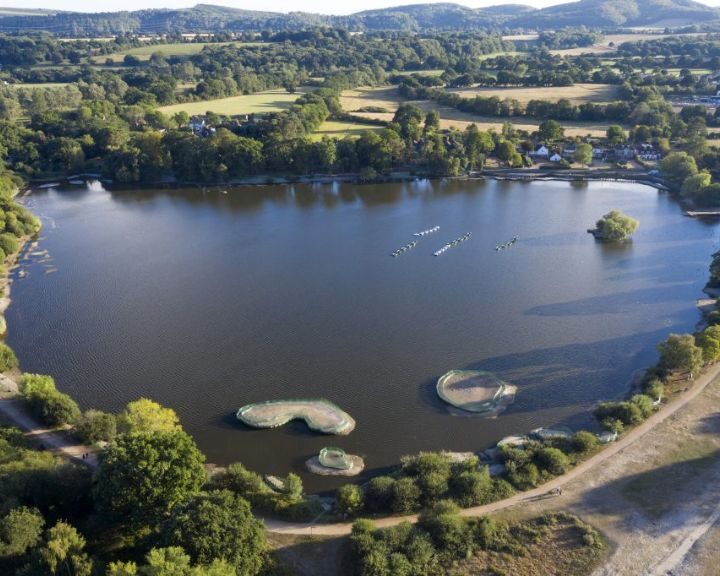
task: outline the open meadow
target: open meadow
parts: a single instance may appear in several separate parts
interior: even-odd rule
[[[526,104],[531,100],[538,100],[557,101],[561,99],[566,99],[577,105],[589,102],[610,102],[617,99],[618,87],[614,85],[604,84],[579,84],[568,86],[532,88],[520,87],[503,88],[499,87],[480,87],[448,90],[463,97],[469,98],[477,96],[488,97],[495,96],[502,99],[508,98],[517,100],[522,104]]]
[[[209,111],[219,114],[233,116],[244,114],[260,114],[281,111],[290,107],[300,96],[303,92],[299,90],[295,93],[289,93],[283,89],[276,89],[248,95],[242,95],[206,101],[189,102],[171,105],[159,108],[165,115],[172,115],[183,110],[191,115],[203,114]]]
[[[105,56],[97,57],[101,60],[110,59],[115,62],[122,62],[126,55],[131,55],[136,57],[140,60],[149,60],[152,54],[157,53],[161,53],[167,56],[184,56],[196,54],[200,52],[207,46],[221,46],[226,45],[249,46],[262,45],[260,42],[245,43],[237,41],[229,42],[185,42],[162,44],[150,44],[143,46],[128,49]]]
[[[344,110],[362,117],[391,121],[395,112],[402,101],[396,87],[365,87],[343,92],[340,100]],[[442,129],[454,128],[462,131],[471,124],[476,124],[480,130],[488,130],[493,129],[499,132],[505,120],[500,118],[493,118],[478,116],[464,112],[426,100],[411,102],[425,111],[437,110],[441,116],[440,125]],[[590,135],[596,137],[604,136],[609,124],[600,122],[562,122],[565,129],[565,134],[569,136],[585,136]],[[517,129],[526,130],[531,132],[537,130],[539,122],[523,118],[509,119]],[[387,112],[357,112],[360,108],[371,107],[383,108]]]

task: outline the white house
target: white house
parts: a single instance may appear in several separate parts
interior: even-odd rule
[[[555,153],[548,159],[552,162],[560,162],[562,159],[561,155],[557,153]]]
[[[550,153],[549,149],[543,145],[540,145],[530,154],[534,156],[545,157],[549,157]]]

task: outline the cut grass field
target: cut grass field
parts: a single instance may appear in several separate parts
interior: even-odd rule
[[[517,100],[522,104],[526,104],[531,100],[540,100],[557,101],[561,99],[567,99],[577,105],[588,102],[609,102],[617,99],[618,87],[614,85],[604,84],[576,84],[572,86],[532,88],[518,87],[507,88],[485,87],[454,89],[449,91],[467,98],[476,96],[489,97],[495,96],[502,99],[508,98]]]
[[[363,117],[391,121],[395,112],[402,101],[396,87],[367,87],[343,92],[340,100],[344,110]],[[480,130],[488,130],[493,129],[499,132],[505,120],[501,118],[493,118],[478,116],[441,105],[435,102],[425,100],[411,102],[425,111],[437,110],[441,115],[440,125],[442,129],[454,128],[462,131],[471,124],[476,124]],[[604,136],[609,123],[562,122],[566,129],[565,134],[572,137],[590,135],[596,137]],[[533,120],[523,118],[509,119],[517,129],[526,130],[530,132],[537,130],[539,123]],[[387,109],[387,113],[376,113],[354,112],[358,109],[370,106]]]
[[[347,137],[358,138],[364,133],[369,130],[378,131],[383,127],[366,124],[341,121],[325,121],[317,131],[312,134],[311,139],[315,141],[321,140],[325,136],[332,138],[336,138],[341,139]]]
[[[631,34],[612,34],[604,36],[603,39],[591,46],[559,50],[552,50],[551,53],[560,55],[571,56],[586,54],[600,54],[615,51],[619,45],[628,42],[638,42],[648,40],[653,40],[681,36],[691,36],[704,35],[704,33],[672,34],[673,35],[639,33]]]
[[[70,83],[13,83],[8,86],[19,89],[51,89],[62,88],[70,85]]]
[[[180,111],[184,111],[191,115],[203,114],[209,111],[219,114],[232,116],[244,114],[260,114],[281,111],[288,108],[304,93],[300,90],[293,94],[281,89],[246,95],[242,95],[212,100],[176,104],[158,108],[165,114],[170,116]]]
[[[196,54],[200,52],[207,46],[224,46],[222,45],[253,46],[264,44],[260,42],[251,42],[245,43],[232,41],[234,42],[200,42],[174,43],[140,46],[104,56],[96,57],[96,59],[102,60],[111,59],[115,62],[122,62],[126,55],[131,55],[136,57],[141,60],[147,60],[156,52],[162,53],[167,56],[180,56]]]

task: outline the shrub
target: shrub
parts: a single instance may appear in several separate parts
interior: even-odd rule
[[[2,233],[0,236],[0,248],[6,255],[10,255],[16,253],[19,248],[19,244],[17,238],[13,234],[7,233]]]
[[[368,510],[372,512],[381,512],[390,510],[393,499],[393,488],[395,483],[394,479],[388,476],[379,476],[370,480],[365,492],[365,505]]]
[[[14,369],[18,367],[18,361],[16,356],[12,349],[4,343],[0,343],[0,372],[6,372],[10,370]]]
[[[396,481],[393,485],[391,490],[392,494],[391,510],[395,513],[409,513],[418,510],[422,492],[413,479],[408,477],[404,477]]]
[[[468,507],[481,504],[488,501],[489,494],[492,488],[492,483],[487,466],[484,466],[479,469],[471,470],[465,470],[457,474],[453,474],[450,480],[451,493],[455,501],[463,507]]]
[[[654,399],[646,395],[642,394],[634,395],[631,402],[638,407],[641,412],[644,419],[650,416],[655,410],[653,403]]]
[[[656,399],[661,398],[664,393],[664,384],[660,379],[656,378],[652,378],[643,383],[643,393],[651,398]]]
[[[28,399],[30,409],[46,424],[50,426],[59,426],[69,424],[74,424],[79,418],[81,413],[77,404],[69,395],[56,391],[48,394],[33,393]]]
[[[85,412],[76,425],[76,434],[81,441],[88,444],[92,444],[102,441],[109,442],[116,436],[116,419],[114,415],[91,409]]]
[[[636,404],[629,402],[606,402],[600,404],[595,411],[595,415],[601,422],[609,419],[618,420],[624,425],[634,425],[640,423],[644,419],[642,411]]]
[[[573,450],[580,453],[585,453],[591,450],[597,446],[598,441],[595,435],[587,431],[582,431],[582,430],[575,433],[572,438],[571,442]]]
[[[660,354],[659,366],[667,371],[685,371],[690,373],[691,375],[699,369],[703,361],[703,353],[701,349],[695,345],[695,340],[693,336],[689,334],[680,335],[676,334],[670,334],[666,341],[658,344],[657,348]]]
[[[570,462],[566,454],[557,448],[551,447],[543,447],[538,450],[536,454],[536,459],[537,465],[555,475],[560,475],[566,472],[570,466]]]
[[[355,517],[363,510],[363,492],[359,486],[352,484],[348,484],[340,487],[337,491],[336,496],[335,509],[338,514],[349,517]]]
[[[695,336],[696,345],[702,349],[703,359],[706,363],[712,363],[720,359],[720,326],[714,325],[707,328],[702,332]]]
[[[22,395],[28,397],[31,393],[48,394],[56,391],[56,387],[53,379],[51,376],[38,374],[26,373],[21,376],[19,383],[19,389]]]

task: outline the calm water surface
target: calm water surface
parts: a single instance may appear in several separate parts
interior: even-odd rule
[[[366,186],[340,185],[176,190],[108,191],[96,186],[34,192],[25,202],[45,221],[39,249],[49,251],[51,262],[34,255],[23,264],[29,276],[14,281],[9,340],[27,371],[53,374],[59,386],[86,407],[118,410],[129,401],[145,395],[175,409],[211,461],[224,464],[238,460],[263,473],[302,472],[304,460],[327,444],[364,456],[371,473],[397,462],[402,454],[435,449],[479,451],[505,435],[556,424],[583,425],[596,401],[623,396],[634,371],[655,360],[655,345],[670,332],[691,331],[699,319],[694,300],[701,297],[711,253],[718,248],[718,226],[686,218],[675,202],[648,187],[622,183],[421,182]],[[235,424],[234,411],[244,403],[287,397],[327,397],[352,414],[359,424],[348,438],[313,435],[299,422],[274,431],[254,431]],[[516,403],[496,420],[452,416],[434,393],[434,381],[448,369],[489,369],[520,388]],[[637,217],[642,224],[631,245],[611,247],[597,244],[585,229],[613,207]],[[412,233],[438,225],[440,232],[421,239],[415,249],[396,259],[388,254],[413,239]],[[431,252],[468,231],[473,239],[437,258]],[[311,490],[332,486],[334,481],[303,475]],[[520,241],[508,251],[496,252],[494,247],[518,234]]]

